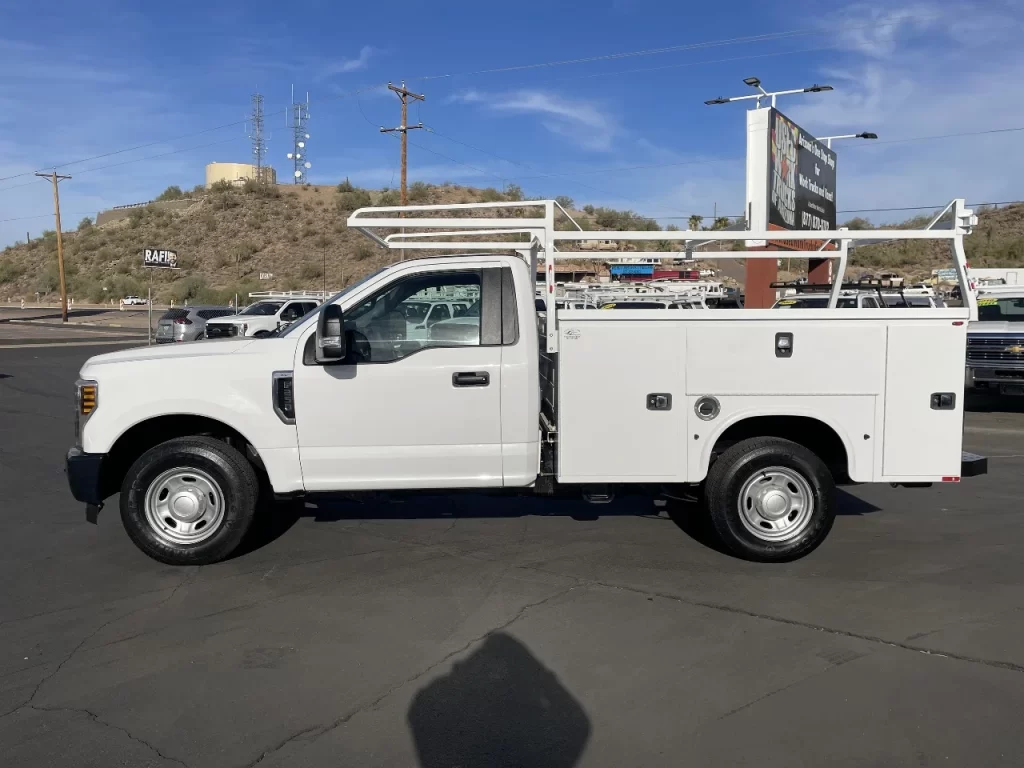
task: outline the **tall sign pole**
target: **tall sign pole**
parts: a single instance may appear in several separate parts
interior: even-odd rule
[[[394,128],[380,128],[383,133],[397,132],[401,133],[401,163],[400,186],[400,201],[403,206],[408,205],[407,188],[407,132],[411,129],[421,129],[425,126],[421,123],[412,126],[408,126],[408,99],[425,101],[425,96],[407,91],[404,81],[400,88],[389,83],[387,87],[399,96],[401,103],[401,125]]]
[[[59,279],[61,299],[61,312],[62,322],[68,322],[68,304],[64,261],[63,254],[58,183],[63,180],[71,179],[71,175],[59,175],[55,171],[49,174],[41,173],[35,173],[36,176],[50,179],[52,183],[54,202]]]

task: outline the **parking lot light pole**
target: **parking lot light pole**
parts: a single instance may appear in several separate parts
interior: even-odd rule
[[[820,137],[816,140],[826,143],[826,147],[831,148],[833,140],[848,139],[852,139],[856,138],[861,139],[877,139],[878,135],[871,132],[861,132],[863,133],[839,135],[824,137]]]
[[[833,86],[815,84],[810,87],[769,92],[764,89],[759,78],[751,77],[743,80],[745,84],[756,89],[757,93],[748,95],[707,100],[703,103],[707,105],[715,105],[747,100],[755,100],[757,109],[761,108],[761,99],[770,99],[770,106],[775,108],[777,97],[787,95],[833,91]]]
[[[756,90],[753,94],[725,98],[721,97],[705,101],[709,105],[725,104],[737,101],[755,100],[755,109],[747,112],[747,144],[746,197],[745,214],[748,229],[758,229],[767,225],[766,203],[764,199],[765,192],[758,192],[753,189],[767,190],[767,178],[760,179],[760,174],[766,173],[766,168],[756,164],[756,159],[768,144],[763,128],[752,131],[751,125],[767,126],[767,120],[761,120],[763,113],[757,113],[762,107],[762,100],[767,100],[771,108],[775,108],[778,97],[807,93],[816,93],[834,90],[832,86],[815,84],[809,87],[771,92],[767,91],[757,76],[743,79],[744,84]],[[770,259],[747,259],[745,267],[746,306],[750,308],[768,308],[775,302],[776,292],[771,286],[778,278],[778,265]],[[777,246],[765,243],[751,248],[757,250],[778,250]],[[755,147],[751,146],[752,136],[757,136],[763,143]]]

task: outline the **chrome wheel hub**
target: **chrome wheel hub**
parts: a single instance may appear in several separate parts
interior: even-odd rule
[[[198,543],[210,537],[219,529],[224,517],[225,501],[219,485],[207,472],[191,468],[177,468],[163,472],[151,483],[146,493],[144,508],[146,519],[154,533],[165,542],[178,545]]]
[[[738,501],[740,518],[746,530],[761,540],[777,543],[793,539],[803,532],[811,521],[814,509],[814,498],[809,482],[796,470],[783,467],[769,467],[754,474],[745,482],[740,492]]]

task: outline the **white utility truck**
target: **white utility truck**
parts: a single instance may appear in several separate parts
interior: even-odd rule
[[[387,248],[470,253],[402,261],[368,275],[274,337],[228,339],[191,345],[129,349],[93,357],[84,364],[77,385],[77,444],[66,457],[71,490],[93,520],[105,499],[120,490],[120,512],[128,534],[145,553],[167,564],[202,564],[225,558],[239,545],[253,520],[259,493],[287,496],[391,490],[486,489],[546,493],[576,488],[591,502],[605,502],[624,486],[678,499],[698,492],[715,531],[736,555],[758,561],[790,560],[808,554],[826,537],[836,513],[835,484],[877,482],[916,487],[986,472],[986,459],[962,454],[964,359],[967,323],[978,315],[972,291],[961,308],[838,308],[849,240],[947,239],[961,283],[967,285],[963,241],[975,219],[958,199],[927,230],[788,232],[787,240],[834,240],[837,278],[826,307],[795,312],[759,309],[607,312],[577,309],[535,310],[535,277],[541,267],[549,298],[555,299],[555,260],[602,259],[600,254],[558,249],[575,241],[671,239],[733,241],[776,237],[772,232],[586,232],[566,229],[555,201],[370,208],[354,211],[348,224]],[[411,335],[403,307],[441,295],[475,297],[465,313]],[[709,258],[778,258],[774,252],[739,252],[729,249],[705,254]]]

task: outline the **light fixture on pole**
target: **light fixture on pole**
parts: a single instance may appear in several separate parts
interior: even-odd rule
[[[862,133],[820,137],[817,140],[825,143],[828,148],[831,148],[831,144],[832,140],[859,138],[860,139],[877,139],[878,137],[877,133],[867,132],[862,132]]]
[[[721,97],[705,101],[707,105],[723,104],[732,102],[752,99],[756,101],[756,108],[761,108],[761,99],[770,98],[771,107],[776,107],[776,98],[780,96],[804,93],[814,93],[833,90],[832,86],[815,84],[809,87],[772,92],[765,91],[758,77],[750,77],[743,80],[745,84],[753,88],[757,89],[758,93],[749,95],[725,98]]]

